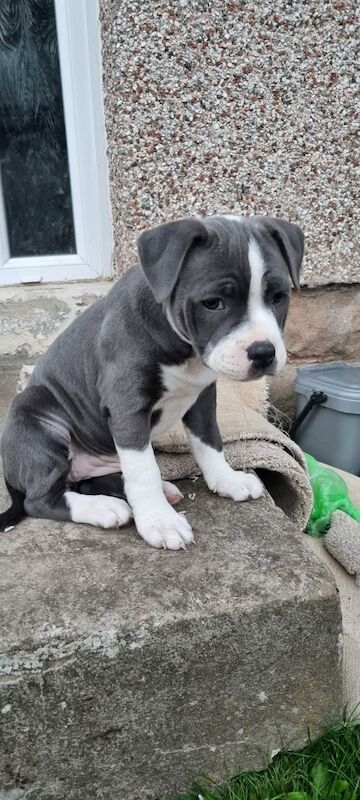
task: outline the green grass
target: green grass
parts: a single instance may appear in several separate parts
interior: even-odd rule
[[[229,800],[360,800],[360,725],[350,720],[338,728],[329,729],[321,738],[308,744],[303,750],[296,752],[280,752],[265,771],[245,773],[231,780],[227,785],[220,789],[197,786],[192,793],[181,796],[178,800]]]

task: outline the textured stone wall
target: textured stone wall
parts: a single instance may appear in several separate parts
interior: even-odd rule
[[[347,286],[345,287],[332,287],[309,290],[304,289],[300,294],[293,293],[287,322],[285,330],[285,338],[289,361],[293,364],[330,362],[337,360],[360,361],[360,286]]]
[[[231,211],[242,213],[269,213],[299,221],[307,234],[307,250],[303,280],[309,286],[360,281],[359,213],[356,178],[355,50],[357,37],[355,3],[338,0],[308,0],[302,3],[278,0],[257,3],[223,0],[121,0],[100,0],[103,38],[104,87],[114,226],[116,272],[121,273],[133,261],[135,233],[145,227],[186,214]]]

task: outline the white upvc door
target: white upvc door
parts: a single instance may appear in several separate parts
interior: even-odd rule
[[[0,285],[8,284],[91,279],[112,276],[112,240],[111,213],[107,172],[105,128],[102,95],[101,47],[98,0],[45,0],[46,20],[39,18],[39,39],[36,32],[38,5],[29,0],[17,0],[24,13],[16,39],[10,39],[2,50],[0,37],[0,80],[8,81],[8,92],[2,109],[0,88]],[[14,92],[14,107],[10,108],[8,99],[15,81],[17,46],[28,22],[29,12],[35,14],[25,45],[30,48],[25,59],[25,69],[31,74],[19,77],[24,81],[24,98],[21,85]],[[29,108],[25,95],[33,97],[34,109]],[[40,75],[41,87],[36,86],[37,69]],[[30,35],[34,37],[34,46],[27,44]],[[57,83],[57,96],[50,82]],[[9,19],[9,35],[14,36]],[[46,62],[47,57],[52,59],[49,69]],[[51,102],[56,110],[51,117]],[[48,74],[50,85],[44,86]],[[44,40],[51,37],[51,46]],[[5,18],[5,38],[7,33]]]

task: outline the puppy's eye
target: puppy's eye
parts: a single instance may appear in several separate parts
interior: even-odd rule
[[[223,302],[220,298],[210,298],[210,299],[202,301],[204,306],[208,309],[211,310],[215,310],[224,309],[225,307],[224,303]]]
[[[277,292],[275,292],[272,298],[272,303],[276,305],[280,303],[284,300],[285,300],[287,296],[285,292],[279,291]]]

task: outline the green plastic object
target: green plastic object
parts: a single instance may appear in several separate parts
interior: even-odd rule
[[[313,493],[313,506],[307,527],[306,532],[313,537],[320,537],[326,532],[330,525],[332,515],[334,511],[340,510],[346,513],[352,518],[360,523],[360,509],[355,507],[350,500],[347,487],[345,482],[337,473],[330,469],[321,465],[318,461],[308,454],[304,453],[307,465],[309,477]]]

